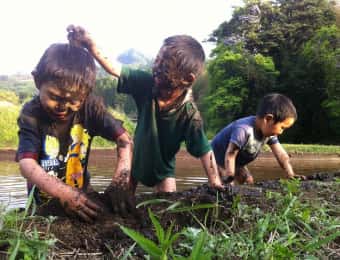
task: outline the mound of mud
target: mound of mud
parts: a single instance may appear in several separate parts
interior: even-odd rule
[[[37,214],[44,216],[53,215],[58,217],[52,223],[49,230],[54,234],[58,241],[54,250],[56,252],[55,259],[63,259],[63,257],[77,257],[81,259],[103,259],[106,254],[112,257],[117,258],[121,257],[124,251],[132,245],[133,241],[124,234],[120,229],[120,225],[131,228],[141,233],[148,238],[154,238],[154,232],[152,229],[152,224],[149,219],[148,207],[158,216],[162,226],[167,227],[173,222],[175,223],[174,232],[177,232],[188,226],[199,227],[197,219],[204,221],[207,217],[207,209],[201,209],[195,210],[196,219],[194,219],[192,214],[188,211],[173,212],[168,210],[170,206],[176,204],[180,208],[201,204],[218,203],[223,206],[218,208],[218,218],[224,220],[231,216],[231,206],[236,195],[244,203],[255,205],[264,210],[272,208],[271,202],[266,199],[265,195],[268,190],[280,190],[280,180],[259,182],[252,186],[245,185],[241,186],[227,187],[224,192],[217,191],[205,185],[181,192],[171,193],[143,194],[136,195],[137,204],[143,203],[138,209],[139,213],[138,219],[131,215],[125,216],[124,218],[112,212],[107,199],[104,194],[95,192],[88,194],[91,199],[103,205],[104,211],[96,221],[95,223],[89,224],[67,215],[57,200],[51,200],[49,204],[43,206],[38,209]],[[321,182],[333,181],[340,176],[340,173],[328,174],[324,174],[318,173],[301,182],[301,189],[309,193],[312,191],[316,192],[315,196],[320,196],[315,185],[316,181]],[[41,227],[37,222],[38,229],[42,230],[46,230],[46,223],[41,223]],[[144,252],[137,250],[137,254],[142,260]],[[339,203],[338,198],[340,194],[337,192],[334,199]],[[330,198],[330,194],[322,194],[326,198]],[[210,214],[207,219],[214,217]]]

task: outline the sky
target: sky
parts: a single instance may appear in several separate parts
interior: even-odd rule
[[[107,57],[114,60],[120,53],[132,47],[151,58],[156,55],[164,39],[169,36],[179,34],[189,34],[201,42],[209,36],[221,23],[230,19],[233,11],[233,7],[241,5],[243,0],[124,0],[120,1],[111,0],[82,1],[78,0],[2,0],[1,4],[0,21],[0,75],[8,75],[18,73],[30,73],[33,69],[48,46],[56,42],[66,43],[66,27],[70,24],[81,25],[90,33]],[[212,48],[211,44],[203,44],[207,56]]]

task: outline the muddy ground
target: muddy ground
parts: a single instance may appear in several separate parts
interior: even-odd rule
[[[180,231],[182,227],[193,226],[199,227],[198,223],[189,212],[171,213],[165,209],[172,204],[168,202],[150,204],[139,208],[140,217],[137,219],[132,216],[123,218],[111,212],[110,206],[106,205],[106,209],[96,222],[92,224],[85,223],[74,218],[69,218],[65,213],[57,201],[53,201],[48,205],[38,210],[38,214],[46,216],[48,212],[52,215],[58,216],[52,223],[49,229],[55,236],[58,240],[57,244],[52,253],[55,259],[105,259],[117,259],[123,255],[124,251],[132,245],[133,241],[124,234],[120,229],[119,225],[129,227],[137,231],[150,238],[154,238],[154,232],[148,214],[147,208],[151,208],[153,212],[157,214],[163,227],[167,227],[171,222],[175,222],[174,232]],[[222,220],[230,217],[231,213],[230,209],[232,204],[233,199],[237,194],[241,198],[241,202],[257,206],[265,211],[273,208],[275,202],[267,200],[265,196],[266,191],[273,190],[281,192],[281,186],[279,180],[258,182],[253,186],[244,185],[240,186],[229,187],[223,192],[219,193],[219,203],[224,206],[220,208],[218,216]],[[186,191],[174,193],[160,194],[143,194],[137,195],[137,204],[146,201],[154,199],[165,199],[174,203],[181,202],[183,207],[205,203],[216,203],[217,199],[216,195],[216,191],[211,189],[208,186],[204,185]],[[308,180],[301,182],[301,191],[305,194],[304,199],[324,199],[331,202],[335,205],[340,206],[340,193],[339,189],[331,192],[326,188],[327,184],[334,181],[340,177],[340,172],[329,174],[317,174],[308,177]],[[91,198],[105,204],[107,200],[104,194],[92,193]],[[195,214],[202,222],[206,215],[207,209],[195,210]],[[143,259],[143,250],[135,248],[136,259]],[[37,228],[43,232],[46,230],[46,225],[43,221]],[[336,243],[340,247],[339,238]]]

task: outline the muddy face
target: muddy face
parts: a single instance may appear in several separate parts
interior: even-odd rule
[[[48,114],[52,119],[59,121],[66,121],[73,113],[78,111],[84,103],[85,99],[85,95],[80,95],[76,92],[63,91],[56,86],[52,83],[43,83],[40,89],[39,95],[41,104],[43,108]]]

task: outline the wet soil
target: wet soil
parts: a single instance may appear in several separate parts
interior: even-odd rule
[[[198,220],[202,222],[206,219],[213,221],[216,214],[203,209],[195,210],[195,219],[190,211],[172,212],[166,208],[175,203],[180,204],[180,207],[219,202],[224,207],[219,207],[218,218],[224,220],[231,216],[231,205],[236,195],[244,203],[255,205],[265,211],[270,210],[274,207],[274,202],[266,199],[265,195],[268,190],[282,191],[279,180],[257,182],[253,187],[248,185],[229,187],[224,192],[217,192],[205,185],[180,192],[173,193],[141,194],[137,195],[137,203],[159,199],[163,199],[164,201],[139,207],[139,218],[128,215],[123,218],[117,214],[113,214],[108,202],[108,198],[104,194],[95,192],[88,194],[92,199],[103,205],[104,211],[95,223],[89,224],[72,217],[67,216],[60,204],[54,199],[50,203],[38,209],[37,214],[44,216],[52,215],[58,216],[49,227],[49,231],[53,233],[58,240],[56,246],[53,250],[54,259],[118,259],[134,242],[120,230],[120,225],[134,229],[149,238],[154,239],[154,231],[148,215],[148,207],[158,216],[162,226],[167,227],[174,221],[174,232],[180,231],[184,227],[192,226],[199,227]],[[340,172],[335,173],[320,173],[309,176],[307,180],[301,182],[301,189],[307,199],[324,199],[331,202],[335,205],[340,206],[340,192],[338,188],[328,189],[329,185],[340,178]],[[134,252],[137,259],[143,259],[144,252],[136,247]],[[38,230],[46,231],[47,226],[46,222],[36,223]],[[336,241],[336,242],[340,249],[340,241]],[[334,212],[339,215],[339,210]],[[250,223],[243,223],[249,226]]]

